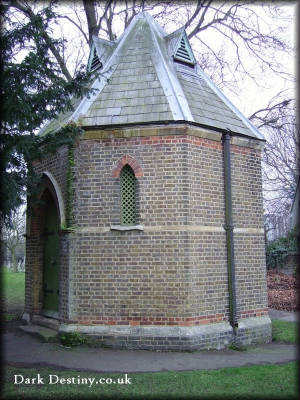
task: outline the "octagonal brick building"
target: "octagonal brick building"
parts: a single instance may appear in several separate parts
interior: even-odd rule
[[[186,350],[227,347],[232,342],[246,344],[271,341],[271,326],[268,314],[263,219],[261,168],[261,154],[264,138],[257,130],[230,102],[205,74],[197,64],[184,29],[167,34],[148,13],[142,13],[136,16],[120,38],[113,42],[94,37],[88,67],[93,73],[91,87],[95,89],[89,96],[74,100],[74,110],[59,116],[48,124],[39,134],[46,135],[73,121],[82,127],[84,134],[77,140],[72,150],[65,147],[34,165],[41,177],[40,194],[41,204],[35,207],[27,222],[26,295],[24,318],[27,322],[52,326],[60,332],[79,332],[101,345],[140,349]]]

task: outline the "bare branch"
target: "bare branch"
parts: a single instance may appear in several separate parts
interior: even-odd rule
[[[60,67],[63,74],[66,78],[68,81],[72,81],[72,77],[67,68],[64,61],[49,35],[48,34],[45,29],[43,31],[41,28],[40,32],[41,36],[45,41],[50,50],[56,59]],[[24,3],[24,5],[20,3],[16,0],[12,0],[10,4],[13,7],[24,13],[31,20],[35,18],[35,14],[27,3]]]
[[[81,33],[84,38],[89,45],[89,40],[86,34],[80,25],[75,22],[74,20],[69,17],[65,15],[61,15],[57,17],[61,19],[66,19],[76,26]]]

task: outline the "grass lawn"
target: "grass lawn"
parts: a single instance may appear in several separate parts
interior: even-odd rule
[[[272,340],[276,342],[295,343],[299,343],[299,324],[295,322],[291,322],[278,320],[272,320]]]
[[[20,272],[16,273],[12,272],[7,268],[3,267],[1,270],[1,275],[3,291],[3,296],[6,301],[11,305],[18,304],[24,304],[25,284],[25,272]]]
[[[124,378],[124,374],[111,374],[56,370],[52,368],[19,368],[10,366],[5,367],[2,387],[3,398],[8,399],[34,398],[39,399],[60,399],[91,398],[100,399],[111,398],[115,399],[122,398],[134,399],[163,398],[169,399],[176,398],[197,398],[243,399],[247,398],[258,399],[287,399],[298,398],[297,374],[298,366],[296,361],[284,364],[276,365],[262,365],[214,370],[175,372],[141,373],[129,374],[131,384],[113,384],[119,378]],[[24,303],[24,273],[13,273],[4,268],[2,274],[4,294],[6,302],[11,306]],[[294,343],[298,340],[296,323],[274,320],[272,324],[274,341]],[[38,373],[43,379],[44,384],[14,384],[14,375],[22,375],[26,377],[37,377]],[[112,384],[94,384],[90,387],[86,384],[77,384],[77,378],[95,378],[95,382],[102,378],[111,378]],[[74,377],[76,383],[69,384],[67,383],[49,384],[49,375],[55,375],[54,379],[66,379]],[[15,316],[7,314],[5,319],[9,320]]]
[[[57,399],[91,398],[104,399],[108,397],[116,399],[122,398],[131,399],[165,398],[169,399],[182,398],[197,398],[201,399],[205,398],[236,399],[240,398],[265,399],[277,399],[281,398],[288,399],[298,398],[297,377],[297,365],[294,361],[286,364],[274,365],[263,365],[221,369],[208,371],[167,372],[151,373],[136,373],[127,375],[131,382],[130,384],[118,384],[117,380],[124,377],[123,373],[112,374],[70,371],[58,371],[51,368],[24,368],[6,367],[3,394],[5,399],[15,398],[19,399],[24,398]],[[43,384],[14,384],[14,375],[18,374],[24,377],[37,377],[38,372],[43,380]],[[78,377],[82,383],[82,378],[95,378],[95,382],[102,378],[109,379],[106,384],[93,384],[90,388],[88,384],[78,383]],[[61,378],[65,379],[65,383],[49,384],[50,375],[54,375],[52,382],[59,382]],[[73,377],[75,381],[68,383],[67,379]]]

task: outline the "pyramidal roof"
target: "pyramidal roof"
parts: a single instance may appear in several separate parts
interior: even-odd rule
[[[264,140],[263,136],[250,122],[246,117],[242,115],[201,69],[197,63],[183,27],[168,35],[148,13],[144,12],[137,15],[118,40],[114,42],[94,37],[88,64],[89,69],[100,73],[91,83],[91,87],[96,90],[81,98],[73,100],[74,110],[60,115],[41,130],[41,134],[58,129],[71,120],[79,122],[83,127],[97,127],[113,125],[123,125],[137,123],[160,123],[184,121],[219,131],[229,130],[235,133]]]

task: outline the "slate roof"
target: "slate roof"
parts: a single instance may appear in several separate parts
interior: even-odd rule
[[[139,13],[116,42],[111,42],[95,37],[89,60],[90,66],[95,50],[103,67],[98,70],[101,76],[95,78],[91,85],[96,91],[80,99],[74,99],[74,110],[61,115],[43,128],[40,133],[44,134],[52,130],[56,130],[71,120],[80,122],[83,127],[90,127],[136,123],[157,122],[186,121],[217,130],[230,130],[236,133],[263,140],[265,139],[256,128],[236,109],[219,89],[212,82],[195,62],[185,31],[181,28],[171,34],[167,34],[148,13]],[[183,57],[191,57],[188,63],[180,62],[176,56],[180,42],[185,44],[181,47],[185,52]]]

